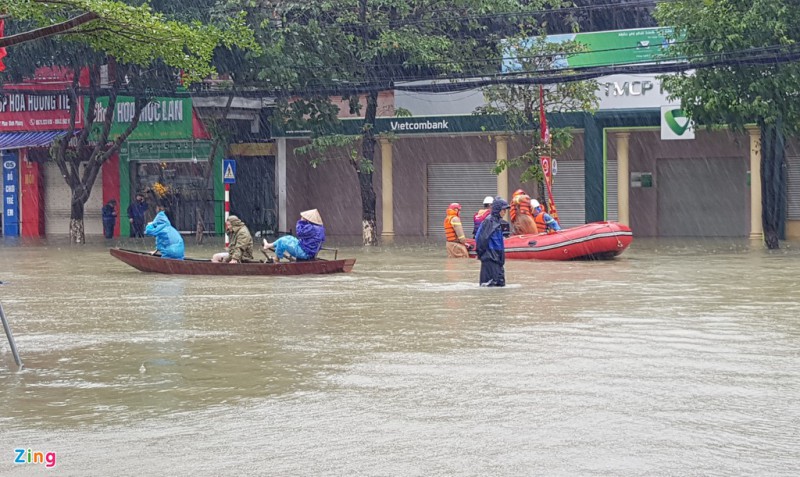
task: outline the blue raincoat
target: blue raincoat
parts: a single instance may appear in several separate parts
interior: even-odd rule
[[[476,234],[476,248],[477,256],[481,261],[480,286],[501,287],[505,286],[504,264],[505,258],[503,231],[505,221],[501,218],[501,212],[509,207],[507,202],[498,196],[494,201],[491,207],[491,214],[481,223]]]
[[[172,226],[164,211],[160,211],[155,217],[153,221],[146,226],[145,231],[145,235],[156,236],[156,248],[161,254],[163,258],[184,260],[184,242],[178,231]]]
[[[300,242],[300,246],[305,253],[308,259],[312,259],[316,257],[325,239],[325,234],[324,227],[305,220],[306,219],[300,219],[296,224],[296,234]]]
[[[278,238],[274,243],[274,248],[277,258],[283,259],[287,253],[292,257],[302,260],[306,260],[310,258],[302,248],[299,241],[295,236],[288,235]]]

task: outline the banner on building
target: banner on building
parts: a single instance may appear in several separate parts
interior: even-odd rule
[[[606,31],[551,35],[545,37],[544,42],[557,44],[574,41],[583,47],[583,52],[557,56],[550,67],[555,68],[596,67],[614,65],[676,61],[665,53],[672,42],[673,29],[669,27],[656,27]],[[502,65],[502,72],[522,71],[523,67],[518,58],[517,48],[508,42]],[[539,37],[533,37],[523,41],[521,47],[527,48],[540,41]]]
[[[661,106],[661,140],[689,140],[695,138],[695,134],[693,124],[682,109],[677,106]]]

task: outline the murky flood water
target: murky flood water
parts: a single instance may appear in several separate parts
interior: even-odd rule
[[[100,244],[77,247],[54,245],[0,246],[0,299],[11,322],[26,369],[17,373],[5,336],[0,339],[0,475],[463,475],[486,476],[555,475],[798,475],[800,468],[800,252],[796,246],[771,253],[743,242],[672,242],[637,240],[621,258],[608,262],[508,262],[506,289],[477,288],[479,262],[444,259],[444,245],[404,244],[370,250],[346,246],[340,254],[358,257],[354,273],[319,277],[181,277],[143,274],[112,258]],[[15,447],[56,453],[58,465],[15,464]],[[209,255],[215,250],[188,246],[189,256]]]

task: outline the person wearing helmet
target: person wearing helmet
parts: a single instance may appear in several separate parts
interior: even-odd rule
[[[542,232],[553,233],[560,231],[561,227],[555,219],[544,211],[540,203],[535,199],[531,201],[531,208],[533,211],[533,217],[538,230]]]
[[[478,211],[473,217],[473,221],[474,225],[473,230],[473,238],[475,238],[479,227],[482,222],[490,215],[491,211],[491,205],[495,199],[491,196],[486,196],[483,201],[483,208]]]
[[[503,228],[509,224],[502,218],[510,206],[503,198],[498,196],[493,201],[490,215],[481,224],[476,235],[476,248],[477,256],[481,261],[480,286],[493,287],[505,287],[504,263],[505,259]]]
[[[517,235],[536,234],[538,233],[537,225],[534,219],[531,206],[531,198],[523,192],[514,196],[510,205],[511,207],[510,211],[512,218],[511,224],[513,234]]]
[[[449,258],[469,258],[468,250],[465,244],[466,238],[463,231],[463,227],[459,216],[461,208],[461,205],[457,203],[451,203],[446,211],[447,215],[444,221],[444,226],[447,243],[447,254]]]

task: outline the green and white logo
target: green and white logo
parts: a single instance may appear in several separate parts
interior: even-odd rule
[[[661,140],[694,139],[694,129],[692,123],[683,110],[675,106],[661,106]]]

